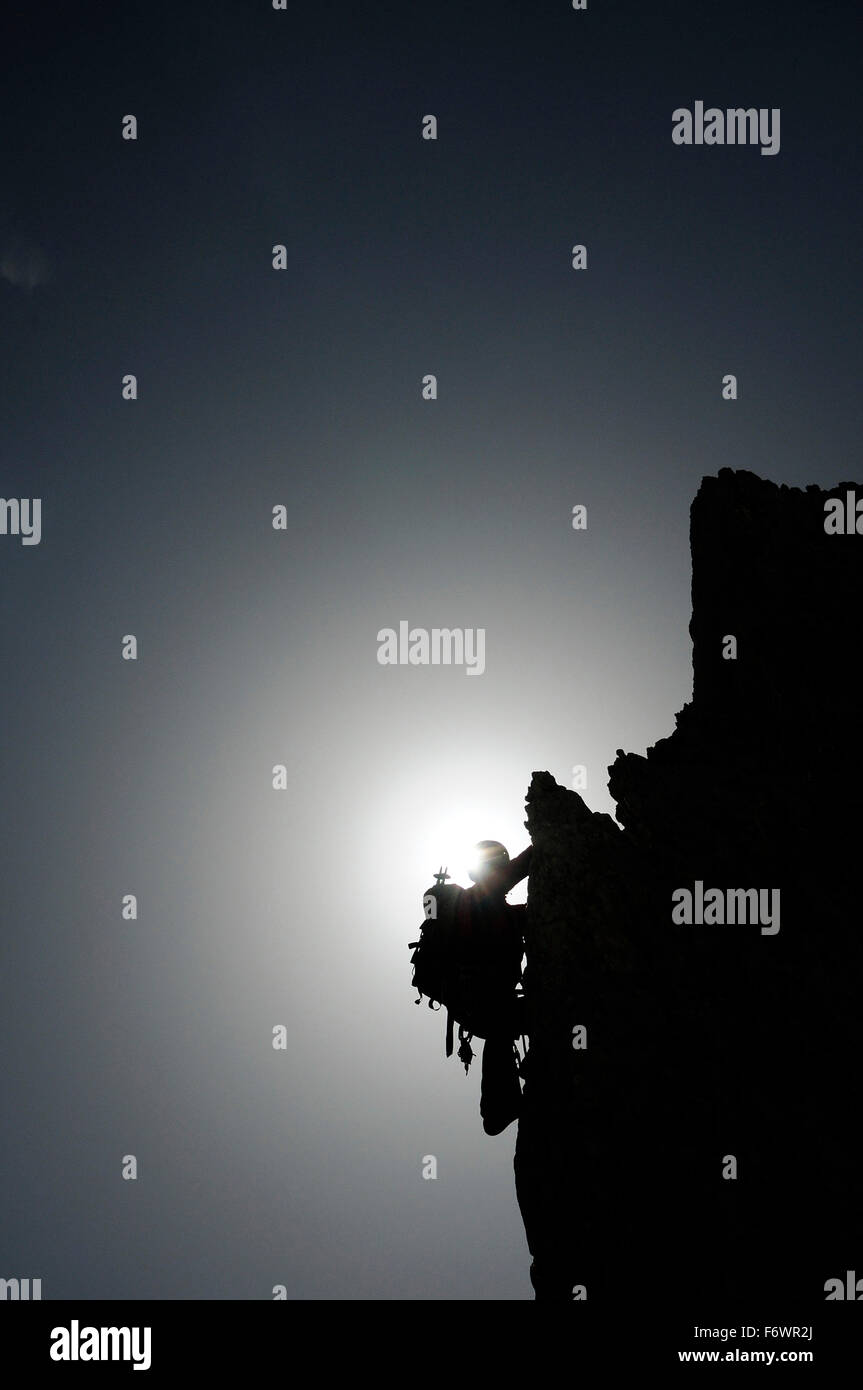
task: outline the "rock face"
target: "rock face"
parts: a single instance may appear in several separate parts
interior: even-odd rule
[[[569,1301],[580,1284],[591,1303],[668,1302],[684,1289],[712,1298],[821,1304],[827,1280],[863,1266],[863,1123],[858,1080],[863,1052],[863,942],[859,710],[863,536],[825,534],[825,499],[863,489],[849,482],[827,492],[780,487],[746,472],[726,470],[703,480],[691,509],[693,698],[676,717],[676,731],[640,756],[619,751],[608,778],[620,825],[541,772],[534,773],[527,799],[527,824],[535,850],[529,886],[526,992],[531,1046],[516,1151],[516,1187],[533,1259],[536,1298]],[[779,890],[778,930],[764,930],[765,918],[727,925],[673,922],[676,889],[697,893],[736,889]],[[723,657],[730,635],[737,639],[736,660]]]

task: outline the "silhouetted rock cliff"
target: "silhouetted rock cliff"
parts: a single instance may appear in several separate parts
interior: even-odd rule
[[[527,824],[535,849],[530,881],[526,988],[531,1046],[516,1153],[517,1190],[532,1252],[537,1297],[569,1299],[576,1284],[598,1302],[669,1301],[684,1290],[717,1300],[735,1296],[821,1304],[826,1280],[863,1266],[863,1149],[858,1080],[863,1038],[859,800],[861,782],[859,661],[863,535],[826,535],[824,501],[862,487],[796,490],[726,469],[703,480],[691,509],[693,698],[676,717],[676,731],[640,756],[619,751],[608,778],[620,825],[537,771],[527,797]],[[673,922],[676,890],[689,889],[697,912],[698,883],[704,892],[756,888],[779,907],[778,923]]]

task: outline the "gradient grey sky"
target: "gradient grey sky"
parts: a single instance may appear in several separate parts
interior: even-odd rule
[[[318,5],[290,13],[221,0],[201,8],[137,3],[13,20],[1,96],[4,139],[0,299],[2,496],[42,497],[42,543],[2,536],[2,1033],[3,1276],[42,1277],[44,1298],[267,1298],[279,1282],[293,1299],[530,1299],[529,1260],[512,1182],[515,1129],[488,1139],[478,1116],[479,1070],[444,1061],[444,1018],[413,1007],[408,956],[433,870],[485,836],[524,848],[523,799],[534,768],[571,785],[573,764],[588,765],[588,804],[612,812],[604,771],[619,746],[637,753],[668,733],[691,691],[688,509],[702,475],[732,465],[792,485],[831,485],[860,472],[860,255],[859,20],[847,4],[563,4]],[[782,151],[673,146],[671,112],[695,103],[782,108]],[[375,634],[399,624],[486,629],[486,670],[380,667]],[[122,894],[139,895],[139,921],[120,920]],[[139,401],[120,400],[123,373],[139,375]],[[140,639],[138,663],[120,661],[123,633]],[[569,268],[573,243],[588,244],[588,272]],[[139,141],[120,140],[121,117],[138,115]],[[120,1180],[123,1154],[139,1157],[138,1182]],[[721,400],[724,373],[738,374],[740,399]],[[438,142],[419,138],[427,112],[439,117]],[[436,373],[440,399],[421,400],[421,378]],[[289,790],[271,790],[273,764],[288,766]],[[276,1023],[289,1026],[288,1053],[270,1047]],[[288,271],[270,268],[274,243],[288,246]],[[287,533],[269,524],[277,502],[290,508]],[[422,1155],[438,1157],[438,1181],[422,1181]],[[590,509],[586,533],[569,524],[577,502]]]

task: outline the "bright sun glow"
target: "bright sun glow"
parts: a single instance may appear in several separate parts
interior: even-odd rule
[[[440,864],[449,871],[451,881],[466,884],[473,857],[473,847],[481,838],[488,838],[483,831],[483,814],[475,808],[462,807],[451,810],[430,826],[425,837],[424,850],[431,870],[436,871]]]
[[[449,872],[450,881],[466,886],[470,883],[469,872],[474,863],[474,846],[482,839],[497,839],[503,842],[513,857],[527,844],[527,836],[523,829],[517,844],[513,838],[518,833],[513,825],[502,821],[500,810],[484,809],[480,807],[459,807],[451,810],[428,826],[423,837],[423,853],[428,866],[429,884],[440,865]]]

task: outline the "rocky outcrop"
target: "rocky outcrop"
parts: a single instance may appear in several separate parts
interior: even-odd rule
[[[669,1299],[676,1287],[698,1288],[703,1296],[824,1301],[824,1281],[863,1264],[863,1170],[858,1076],[863,1046],[863,916],[860,904],[860,633],[863,536],[825,534],[825,499],[863,490],[850,482],[829,491],[792,489],[728,468],[702,482],[691,509],[693,698],[676,717],[676,731],[640,756],[619,751],[608,778],[620,825],[538,771],[527,796],[527,825],[533,842],[526,983],[531,1044],[516,1152],[517,1191],[533,1256],[536,1297],[569,1300],[576,1285],[600,1303]],[[780,890],[757,905],[778,904],[778,922],[692,923],[672,921],[676,890],[688,888],[697,904],[697,883],[708,889]]]

